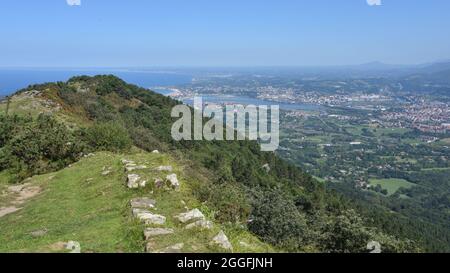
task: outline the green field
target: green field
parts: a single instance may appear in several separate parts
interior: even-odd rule
[[[392,178],[390,179],[371,179],[369,180],[370,184],[374,186],[379,185],[384,189],[388,190],[388,195],[391,195],[398,191],[401,188],[410,188],[416,185],[403,179],[396,179]]]

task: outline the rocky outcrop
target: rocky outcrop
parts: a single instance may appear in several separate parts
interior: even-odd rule
[[[205,220],[205,217],[201,211],[197,209],[194,209],[190,211],[185,213],[178,214],[178,215],[174,217],[179,220],[179,221],[183,223],[187,223],[192,221],[201,220]]]
[[[228,239],[228,238],[223,231],[220,231],[218,235],[217,235],[212,239],[212,243],[219,246],[224,249],[232,251],[233,248],[231,244]]]
[[[155,214],[149,211],[141,209],[133,209],[133,215],[141,221],[148,225],[164,225],[166,221],[166,217],[165,217],[161,215]]]
[[[129,174],[127,177],[127,184],[128,188],[133,189],[135,189],[141,187],[145,187],[146,185],[146,181],[141,179],[141,178],[139,175],[135,174]]]
[[[169,183],[172,188],[177,189],[180,187],[180,184],[176,174],[169,174],[171,175],[167,175],[166,179]]]

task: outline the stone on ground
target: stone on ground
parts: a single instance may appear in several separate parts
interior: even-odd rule
[[[147,240],[148,240],[153,237],[172,234],[174,233],[174,230],[170,228],[148,228],[144,230],[144,235],[146,239]]]
[[[121,160],[122,164],[126,165],[133,164],[134,164],[134,161],[129,160],[125,159],[123,159]]]
[[[156,204],[156,201],[152,199],[144,197],[145,198],[137,198],[133,199],[130,201],[132,209],[133,208],[154,208]]]
[[[73,241],[69,241],[66,245],[66,249],[71,251],[69,252],[71,253],[81,253],[81,247],[79,242]]]
[[[212,243],[217,245],[224,249],[228,250],[232,250],[233,249],[231,244],[228,239],[228,238],[223,231],[220,231],[219,234],[212,239]]]
[[[197,209],[194,209],[188,212],[179,214],[175,216],[180,222],[185,223],[196,220],[205,220],[205,217],[201,211]]]
[[[176,189],[179,188],[180,184],[176,174],[171,174],[167,176],[166,179],[170,184],[171,186],[172,187]]]
[[[205,220],[202,219],[195,222],[191,223],[187,225],[186,225],[185,229],[192,229],[196,228],[201,229],[212,229],[213,225],[212,222]]]
[[[148,225],[164,225],[166,221],[166,217],[165,217],[161,215],[155,214],[149,211],[141,209],[133,209],[133,215],[141,221]]]
[[[141,181],[141,177],[139,175],[135,174],[130,174],[127,176],[127,180],[128,184],[127,183],[128,188],[134,189],[137,188],[141,187],[145,187],[146,183],[146,181]]]
[[[48,230],[46,229],[40,229],[42,230],[37,230],[30,233],[31,236],[34,237],[41,237],[47,234]]]
[[[167,171],[165,172],[170,172],[174,169],[173,168],[172,166],[160,166],[156,168],[156,171],[160,171],[162,172]]]
[[[142,170],[147,169],[147,166],[143,165],[139,165],[139,166],[134,164],[132,165],[126,165],[125,169],[128,173],[129,172],[136,170]]]

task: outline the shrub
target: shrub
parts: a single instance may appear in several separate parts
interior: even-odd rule
[[[305,216],[298,211],[295,205],[292,201],[277,190],[272,190],[265,193],[255,199],[251,216],[251,220],[249,224],[249,229],[254,233],[259,236],[265,241],[270,243],[293,251],[301,249],[309,240],[309,233]]]
[[[213,185],[214,188],[210,197],[210,202],[217,210],[216,216],[216,220],[222,223],[227,223],[244,222],[248,219],[251,209],[251,207],[245,195],[241,189],[236,185],[225,183],[220,185]]]
[[[0,150],[0,170],[9,169],[14,173],[13,180],[16,181],[23,179],[29,176],[59,169],[75,161],[84,149],[84,145],[74,137],[74,134],[65,127],[50,116],[40,115],[36,120],[14,117],[3,119],[7,127],[12,129],[14,134],[9,133],[4,130],[0,129],[0,133],[3,144]]]
[[[118,124],[111,122],[107,123],[98,123],[91,127],[86,129],[85,136],[86,142],[92,147],[97,150],[116,151],[121,151],[131,148],[132,142],[127,132],[123,127]]]

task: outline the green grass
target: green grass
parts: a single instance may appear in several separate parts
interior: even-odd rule
[[[155,251],[178,243],[185,243],[184,252],[221,252],[222,250],[210,244],[211,239],[222,229],[227,234],[236,252],[275,252],[273,248],[263,243],[244,228],[234,225],[223,226],[215,222],[213,229],[204,231],[194,230],[186,230],[173,216],[186,211],[185,205],[190,209],[199,208],[207,217],[212,214],[207,206],[198,202],[194,197],[190,185],[193,178],[186,176],[182,166],[167,155],[140,152],[124,155],[103,152],[89,158],[85,158],[69,167],[58,172],[33,177],[27,182],[42,187],[42,193],[25,203],[20,211],[5,216],[0,219],[0,252],[58,252],[63,250],[54,248],[55,243],[71,241],[80,241],[82,252],[144,252],[146,243],[143,237],[144,226],[132,217],[129,202],[132,198],[143,196],[154,198],[157,202],[155,213],[163,215],[168,219],[165,226],[175,229],[175,234],[168,236],[161,236],[154,240]],[[128,159],[146,165],[150,169],[135,171],[148,181],[148,188],[133,190],[126,188],[125,178],[126,174],[120,159]],[[160,165],[172,165],[182,185],[179,191],[166,191],[153,188],[154,177],[164,178],[166,174],[151,170]],[[0,192],[7,187],[7,173],[3,171],[0,175]],[[48,233],[41,237],[32,237],[30,232],[47,229]],[[112,173],[106,176],[101,175],[103,167],[112,167]],[[0,207],[7,206],[11,200],[4,198],[0,200]]]
[[[90,125],[91,123],[89,120],[83,119],[78,115],[69,111],[62,110],[56,111],[54,107],[48,107],[43,104],[45,100],[40,100],[35,98],[27,97],[23,95],[18,95],[20,96],[15,96],[11,99],[8,112],[9,115],[27,116],[36,117],[43,113],[53,113],[53,117],[60,122],[61,122],[72,128],[78,127],[79,124]],[[0,115],[6,114],[7,105],[6,101],[0,102]]]
[[[102,153],[92,158],[86,158],[75,164],[70,168],[54,173],[33,177],[30,182],[34,185],[38,185],[44,190],[41,194],[25,204],[23,209],[0,219],[0,252],[40,252],[53,251],[51,246],[58,242],[66,242],[71,240],[80,242],[83,252],[135,252],[141,249],[138,239],[141,235],[139,226],[134,224],[129,220],[127,205],[132,193],[123,190],[121,167],[118,156],[107,153]],[[31,231],[47,229],[48,233],[44,237],[35,238],[30,235]],[[109,176],[101,176],[102,166],[112,166],[114,172]],[[94,179],[89,183],[88,178]]]
[[[398,191],[401,188],[410,188],[416,185],[403,179],[396,179],[392,178],[390,179],[371,179],[370,178],[369,183],[374,186],[379,185],[384,189],[388,190],[388,195],[391,195]]]

